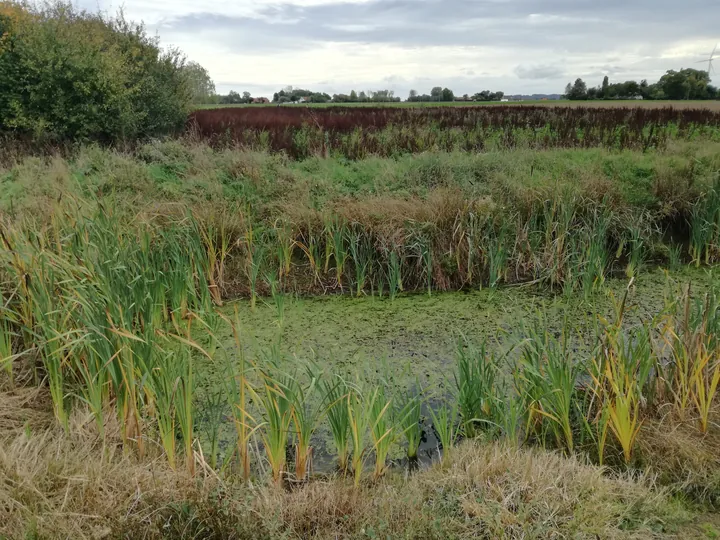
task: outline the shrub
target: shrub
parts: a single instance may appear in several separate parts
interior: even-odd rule
[[[189,79],[184,72],[184,56],[177,50],[161,51],[157,39],[148,36],[143,26],[126,21],[122,15],[111,17],[80,10],[61,0],[37,6],[13,2],[0,2],[0,103],[0,135],[18,137],[21,141],[37,144],[50,144],[69,141],[95,140],[105,142],[116,142],[166,133],[184,125],[191,99]]]

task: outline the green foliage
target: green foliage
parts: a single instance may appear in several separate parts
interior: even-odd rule
[[[717,99],[718,95],[718,89],[710,84],[710,77],[707,71],[686,68],[678,71],[668,70],[655,84],[648,84],[647,80],[643,80],[639,83],[632,80],[614,83],[609,83],[608,76],[605,76],[601,86],[588,89],[582,79],[577,79],[574,85],[568,84],[565,90],[565,98],[573,100],[596,99],[645,99],[694,100]]]
[[[0,4],[0,73],[0,134],[10,135],[35,143],[52,143],[81,140],[126,141],[170,132],[184,125],[193,91],[184,71],[184,56],[177,50],[162,51],[156,38],[148,37],[143,26],[127,22],[122,15],[110,17],[81,10],[60,0],[53,3],[32,6],[14,3]]]
[[[206,69],[196,62],[189,62],[182,67],[182,72],[188,83],[191,94],[192,103],[197,104],[212,103],[215,99],[215,85]]]

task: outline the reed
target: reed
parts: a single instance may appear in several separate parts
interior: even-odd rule
[[[411,460],[416,459],[418,450],[421,440],[422,432],[421,423],[421,416],[423,400],[421,396],[422,391],[416,381],[416,387],[418,390],[414,393],[406,393],[401,397],[401,401],[397,405],[397,409],[395,415],[399,429],[401,429],[407,441],[407,457]]]
[[[461,418],[464,435],[469,438],[475,438],[483,427],[487,429],[494,424],[498,401],[496,380],[498,369],[498,359],[494,356],[487,353],[485,343],[478,349],[461,339],[458,344],[456,355],[456,369],[454,374],[458,409]]]
[[[307,384],[302,383],[298,373],[291,374],[287,381],[287,392],[291,406],[295,441],[295,479],[301,481],[306,480],[312,466],[313,449],[311,440],[325,412],[321,404],[316,404],[313,399],[318,390],[321,378],[321,374],[318,368],[312,365],[306,365]]]
[[[443,462],[447,462],[458,435],[457,423],[458,411],[456,403],[451,406],[444,404],[435,409],[431,408],[429,410],[432,421],[433,428],[441,445]]]
[[[288,389],[293,383],[289,376],[282,374],[277,368],[267,367],[261,369],[261,385],[257,390],[249,386],[254,399],[260,405],[263,422],[259,425],[262,440],[270,467],[273,481],[277,484],[282,484],[286,470],[286,449],[288,444],[293,416],[293,410],[289,395]]]
[[[346,400],[347,405],[350,437],[352,448],[351,463],[353,471],[354,483],[356,487],[360,485],[363,471],[367,456],[367,439],[368,431],[372,424],[371,414],[370,410],[374,400],[377,398],[377,394],[369,394],[365,397],[358,388],[348,392]]]
[[[549,420],[551,430],[558,446],[572,453],[574,446],[572,416],[575,410],[575,390],[580,371],[580,365],[571,358],[567,333],[564,331],[559,341],[545,331],[536,328],[530,332],[530,337],[523,349],[521,365],[523,384],[522,388],[529,401],[527,407],[531,415],[540,415],[539,421]]]
[[[350,413],[348,400],[352,391],[341,377],[335,376],[329,380],[325,378],[320,380],[320,390],[323,396],[323,406],[326,413],[338,459],[339,470],[344,473],[348,470],[350,431]]]
[[[395,423],[391,413],[391,408],[392,400],[386,398],[384,390],[380,387],[376,387],[367,392],[365,397],[371,437],[373,442],[373,447],[375,454],[375,460],[374,479],[377,480],[385,474],[387,469],[387,457],[391,448],[395,441],[396,431]]]

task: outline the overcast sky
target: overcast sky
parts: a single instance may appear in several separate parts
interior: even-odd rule
[[[591,86],[600,84],[605,73],[613,80],[657,80],[666,70],[687,67],[707,69],[707,64],[697,64],[720,40],[720,0],[478,0],[286,0],[225,0],[201,1],[179,0],[77,0],[82,7],[114,12],[122,6],[129,19],[145,22],[150,32],[159,34],[162,44],[176,46],[208,69],[220,93],[236,90],[267,96],[287,85],[335,93],[389,88],[404,98],[411,88],[427,94],[433,86],[447,86],[459,95],[485,90],[504,90],[507,94],[561,93],[566,83],[580,76]]]

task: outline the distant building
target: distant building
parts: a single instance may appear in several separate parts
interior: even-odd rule
[[[265,104],[270,103],[269,99],[265,97],[260,97],[256,98],[253,98],[252,101],[253,104]]]
[[[509,102],[509,99],[507,98],[503,98],[499,101],[504,102]]]

